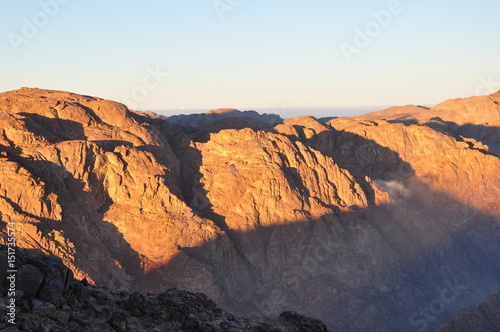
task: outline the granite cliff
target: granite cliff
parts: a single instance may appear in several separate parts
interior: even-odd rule
[[[494,149],[499,140],[499,94],[446,102],[431,109],[416,107],[398,109],[356,118],[336,118],[322,124],[313,117],[299,117],[272,124],[249,118],[221,119],[198,128],[175,125],[162,119],[134,113],[120,103],[66,92],[25,88],[0,94],[0,207],[2,224],[15,222],[19,246],[60,257],[78,279],[85,278],[96,285],[133,291],[160,293],[174,287],[207,294],[225,309],[243,314],[276,315],[287,309],[322,319],[334,331],[424,331],[439,327],[446,319],[464,306],[475,305],[500,288],[500,212],[498,198],[500,161]]]

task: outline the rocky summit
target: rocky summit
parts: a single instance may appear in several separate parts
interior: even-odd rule
[[[92,285],[142,294],[162,294],[173,288],[206,294],[226,310],[244,315],[275,316],[286,310],[323,320],[332,331],[432,331],[465,306],[476,306],[500,288],[500,235],[498,131],[500,124],[500,94],[447,101],[432,108],[418,106],[390,109],[356,118],[337,118],[321,122],[310,116],[266,122],[258,117],[227,117],[233,110],[204,114],[217,120],[174,124],[161,117],[139,114],[116,102],[67,92],[25,88],[0,94],[0,213],[4,244],[7,240],[8,225],[14,225],[18,247],[58,257],[79,281],[85,279]],[[159,301],[159,295],[143,296],[150,301]]]

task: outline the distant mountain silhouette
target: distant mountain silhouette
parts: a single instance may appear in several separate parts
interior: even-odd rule
[[[279,115],[275,114],[260,114],[254,111],[241,111],[229,108],[222,108],[220,109],[212,110],[205,113],[198,114],[178,115],[171,116],[166,119],[169,123],[174,124],[192,127],[200,127],[208,125],[220,120],[228,118],[235,118],[246,117],[261,121],[263,123],[269,125],[273,125],[283,122]]]

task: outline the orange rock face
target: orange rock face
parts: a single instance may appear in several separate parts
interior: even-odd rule
[[[79,242],[67,255],[65,262],[87,273],[86,277],[97,282],[110,282],[131,286],[131,275],[137,277],[166,262],[177,252],[177,245],[197,245],[214,236],[217,232],[210,222],[196,217],[191,210],[182,200],[181,191],[175,180],[180,172],[180,167],[164,136],[146,123],[139,123],[123,105],[95,98],[54,91],[22,89],[16,92],[6,93],[1,96],[2,132],[1,141],[3,153],[2,163],[3,217],[7,221],[13,220],[22,229],[37,222],[40,226],[63,231],[60,236],[64,239],[60,244],[43,236],[39,229],[29,227],[30,232],[21,231],[20,245],[35,248],[66,250],[64,241]],[[193,236],[181,237],[186,228],[194,227]],[[110,275],[102,279],[103,273],[99,271],[104,263]],[[166,241],[170,238],[181,241]]]
[[[445,102],[431,109],[420,107],[395,108],[356,118],[338,118],[322,124],[312,117],[291,118],[277,125],[260,123],[258,119],[224,119],[196,129],[172,125],[163,119],[129,111],[124,105],[106,100],[64,92],[25,88],[0,94],[0,215],[4,234],[7,221],[16,223],[18,246],[60,256],[76,275],[98,284],[123,289],[160,292],[171,286],[207,293],[225,308],[245,314],[276,314],[287,309],[324,319],[331,328],[345,331],[404,330],[419,326],[437,327],[455,311],[500,289],[500,212],[498,199],[500,159],[494,154],[499,137],[499,94]],[[418,310],[429,307],[451,283],[457,290],[455,296],[429,318]]]

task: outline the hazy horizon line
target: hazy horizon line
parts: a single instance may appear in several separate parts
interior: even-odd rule
[[[381,110],[391,107],[406,106],[412,104],[407,104],[405,105],[371,105],[349,106],[321,106],[273,107],[254,107],[236,108],[230,107],[208,108],[189,108],[167,109],[137,109],[138,111],[143,112],[150,111],[160,115],[171,116],[181,115],[202,114],[212,110],[224,108],[230,108],[242,111],[254,111],[261,114],[276,114],[283,118],[293,118],[291,117],[310,115],[318,118],[325,117],[353,117]],[[426,105],[426,106],[431,107],[436,104]],[[424,106],[426,104],[419,104],[420,106]]]

